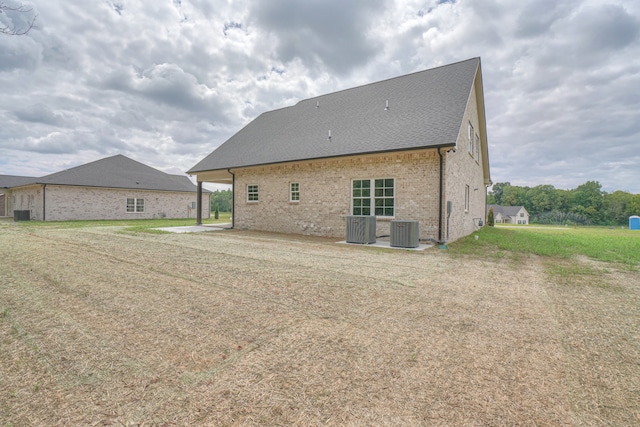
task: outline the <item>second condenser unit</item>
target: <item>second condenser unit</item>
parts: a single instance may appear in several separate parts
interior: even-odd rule
[[[415,248],[419,246],[419,221],[395,220],[391,221],[390,234],[390,245],[394,247]]]

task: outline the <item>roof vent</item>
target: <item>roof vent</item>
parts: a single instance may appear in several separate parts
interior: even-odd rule
[[[331,141],[332,136],[331,134],[331,130],[328,130],[328,141]]]
[[[317,101],[316,105],[316,109],[318,109],[320,105],[319,101]]]
[[[385,105],[385,110],[389,110],[389,100],[386,100]]]

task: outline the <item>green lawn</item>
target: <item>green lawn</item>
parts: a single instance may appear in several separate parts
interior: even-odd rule
[[[564,259],[568,259],[578,256],[584,256],[601,261],[626,264],[631,268],[637,268],[640,263],[640,231],[617,228],[589,227],[515,226],[496,226],[494,227],[485,227],[469,236],[454,243],[450,247],[453,253],[480,255],[490,257],[501,257],[535,255]],[[478,236],[477,241],[473,236]]]

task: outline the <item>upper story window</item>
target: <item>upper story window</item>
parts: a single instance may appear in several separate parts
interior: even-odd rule
[[[300,199],[300,187],[299,183],[291,183],[290,186],[290,201],[293,202],[298,202]]]
[[[127,198],[126,208],[126,212],[131,213],[140,213],[144,212],[144,199],[140,198]]]
[[[480,158],[480,152],[479,154],[480,148],[480,139],[478,134],[476,134],[475,137],[475,157],[478,162]]]
[[[395,180],[392,178],[380,178],[376,179],[371,179],[353,180],[352,187],[352,211],[353,215],[372,215],[384,217],[393,217],[395,213]]]
[[[257,202],[259,199],[259,186],[257,185],[247,185],[247,201],[252,202]]]
[[[473,126],[470,121],[469,123],[468,128],[468,150],[469,154],[473,156],[474,152],[473,146],[474,144],[474,136],[475,134]]]

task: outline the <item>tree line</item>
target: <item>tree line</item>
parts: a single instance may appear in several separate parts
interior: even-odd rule
[[[506,206],[523,206],[530,213],[530,223],[549,224],[603,225],[608,226],[628,224],[628,217],[634,215],[640,215],[640,194],[633,194],[622,191],[616,191],[609,193],[603,191],[600,183],[596,181],[589,181],[571,190],[556,189],[553,185],[541,185],[533,187],[524,187],[512,185],[508,182],[494,184],[487,197],[487,204],[494,204]]]

